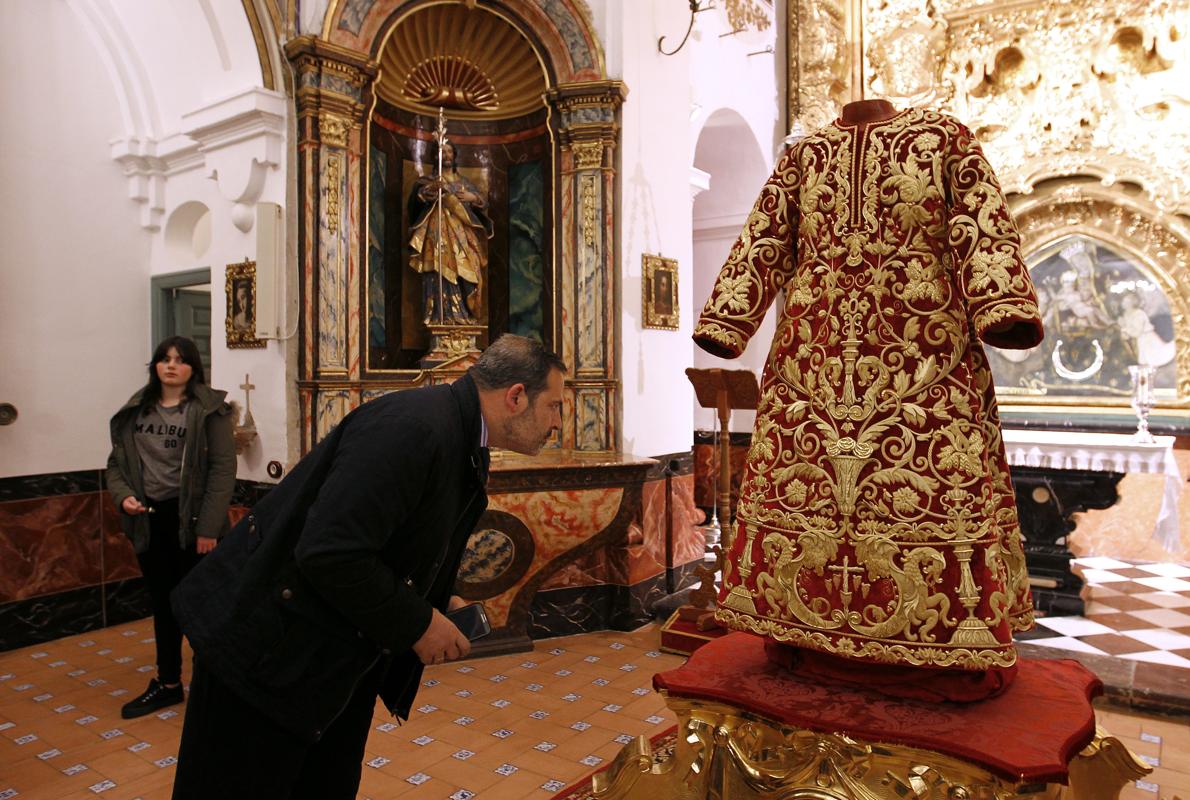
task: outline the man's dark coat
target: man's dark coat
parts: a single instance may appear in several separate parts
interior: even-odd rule
[[[360,679],[379,662],[388,668],[379,694],[392,713],[407,718],[423,668],[411,648],[429,626],[432,606],[445,610],[466,541],[488,504],[484,487],[487,463],[479,448],[481,420],[476,384],[467,376],[453,384],[391,393],[355,409],[274,488],[190,574],[172,595],[174,609],[199,661],[244,700],[301,738],[317,740],[347,703]]]

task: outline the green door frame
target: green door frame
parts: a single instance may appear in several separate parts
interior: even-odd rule
[[[210,284],[211,268],[201,268],[179,272],[151,276],[151,341],[149,345],[150,351],[160,341],[170,334],[170,322],[174,317],[174,299],[173,290],[190,286]]]

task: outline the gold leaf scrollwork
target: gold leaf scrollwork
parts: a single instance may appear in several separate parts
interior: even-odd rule
[[[759,0],[726,0],[725,8],[729,24],[733,30],[753,29],[759,31],[766,31],[772,23],[772,3]]]
[[[582,199],[582,227],[584,244],[589,248],[594,247],[596,242],[596,211],[595,207],[596,195],[596,177],[588,177],[583,180]]]
[[[332,234],[337,234],[339,227],[341,204],[341,161],[338,155],[333,155],[327,158],[325,175],[326,181],[326,198],[325,202],[327,227]]]

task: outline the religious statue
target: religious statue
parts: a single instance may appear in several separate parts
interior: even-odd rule
[[[969,129],[944,113],[912,108],[897,113],[885,100],[848,103],[841,118],[791,146],[765,184],[703,310],[693,337],[701,347],[724,358],[740,356],[773,302],[781,298],[780,314],[761,384],[760,399],[716,616],[724,625],[769,637],[773,657],[814,662],[825,672],[881,685],[874,673],[908,685],[892,693],[971,701],[1005,688],[1016,660],[1011,634],[1033,625],[1033,611],[1012,485],[1001,439],[993,382],[980,340],[1002,348],[1033,348],[1043,336],[1036,294],[1019,251],[1019,238],[991,167]],[[948,686],[940,668],[952,668],[955,681]],[[925,674],[932,689],[918,694]]]
[[[446,137],[445,118],[440,108],[438,127],[434,136],[438,146],[438,164],[436,174],[418,179],[414,188],[410,213],[418,219],[413,226],[410,241],[413,254],[410,259],[410,267],[423,276],[424,322],[428,325],[458,324],[473,325],[481,321],[483,279],[488,263],[488,241],[493,235],[492,223],[486,212],[487,203],[480,189],[456,171],[454,144]]]

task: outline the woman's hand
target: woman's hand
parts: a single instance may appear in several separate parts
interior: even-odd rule
[[[129,496],[122,501],[122,508],[124,512],[129,515],[137,515],[146,513],[148,509],[134,496]]]
[[[200,537],[202,536],[196,538],[196,552],[199,554],[205,554],[213,550],[217,543],[217,539],[209,537]]]

